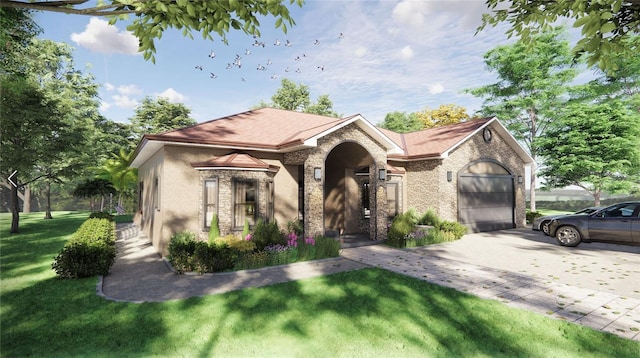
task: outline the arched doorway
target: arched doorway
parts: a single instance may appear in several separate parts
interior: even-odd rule
[[[510,171],[499,162],[488,159],[471,162],[458,173],[458,216],[459,222],[467,226],[473,232],[509,229],[516,227],[515,222],[515,196],[514,177]]]
[[[375,202],[375,193],[368,190],[370,181],[374,180],[369,173],[374,173],[375,162],[369,152],[359,144],[354,142],[344,142],[335,146],[328,154],[325,160],[325,178],[323,191],[324,207],[324,232],[330,235],[342,233],[347,234],[366,233],[370,232],[368,216],[365,219],[365,203]],[[362,168],[371,168],[364,174]]]

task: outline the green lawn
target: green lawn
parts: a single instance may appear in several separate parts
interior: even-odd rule
[[[54,256],[88,214],[54,213],[54,220],[41,220],[41,214],[23,215],[20,235],[8,236],[9,216],[0,213],[1,325],[1,357],[53,357],[88,356],[97,357],[124,356],[131,357],[166,356],[206,357],[277,356],[330,357],[336,356],[374,357],[425,357],[453,356],[494,357],[498,356],[555,357],[638,357],[640,343],[528,312],[507,307],[495,301],[481,299],[418,280],[374,268],[223,294],[161,303],[134,304],[108,301],[95,295],[97,279],[58,280],[50,268]]]

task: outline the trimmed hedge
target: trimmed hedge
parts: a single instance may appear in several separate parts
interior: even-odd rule
[[[115,223],[107,218],[88,218],[72,236],[55,258],[51,268],[55,270],[57,275],[63,278],[78,278],[89,277],[99,275],[107,275],[116,258],[117,248],[115,243],[116,239]]]

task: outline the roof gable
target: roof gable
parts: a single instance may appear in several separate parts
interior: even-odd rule
[[[248,154],[242,153],[232,153],[227,155],[213,158],[203,162],[197,162],[191,163],[191,166],[199,170],[210,169],[224,169],[247,170],[275,171],[279,170],[279,166],[270,165],[261,160],[254,157]]]

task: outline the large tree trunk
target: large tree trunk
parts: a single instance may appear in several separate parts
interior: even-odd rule
[[[599,207],[601,202],[601,191],[599,190],[595,190],[592,194],[594,198],[594,205],[597,207]]]
[[[45,185],[45,192],[46,202],[45,215],[44,219],[53,219],[51,212],[51,202],[50,198],[51,192],[51,188],[50,179],[47,179]]]
[[[23,207],[23,213],[28,214],[26,213],[31,213],[31,193],[30,186],[25,184],[24,188]]]
[[[15,234],[19,233],[19,213],[20,209],[18,193],[18,187],[11,184],[10,201],[10,208],[12,215],[12,221],[10,231],[10,233]],[[14,175],[12,180],[16,183],[18,182],[17,176]]]

